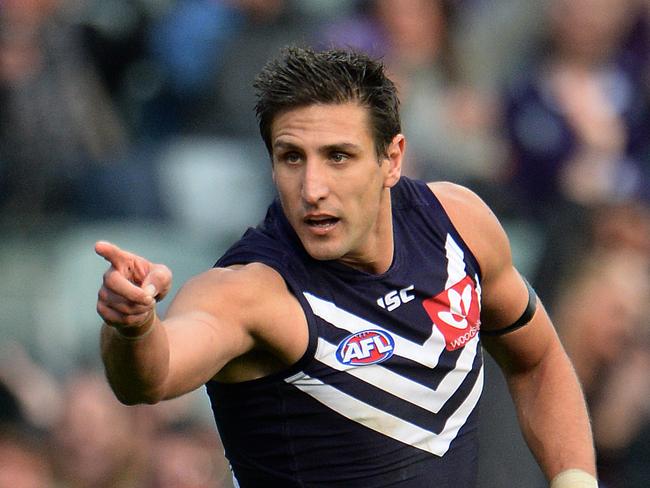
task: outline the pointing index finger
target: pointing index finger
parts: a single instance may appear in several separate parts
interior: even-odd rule
[[[123,251],[117,246],[109,242],[105,241],[98,241],[95,245],[95,252],[109,262],[115,267],[120,263],[122,257]]]
[[[139,286],[143,283],[143,281],[150,271],[151,265],[146,259],[129,252],[121,249],[117,246],[107,241],[100,241],[95,244],[95,249],[96,253],[112,264],[112,268],[116,270],[131,282]]]

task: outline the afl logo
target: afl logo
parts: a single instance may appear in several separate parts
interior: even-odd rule
[[[351,335],[347,337],[340,343],[336,353],[336,357],[339,362],[346,365],[361,366],[379,363],[388,359],[393,355],[394,347],[394,339],[386,332],[378,330],[365,330]]]

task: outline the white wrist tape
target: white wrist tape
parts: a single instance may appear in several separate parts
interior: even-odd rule
[[[560,473],[554,477],[549,486],[549,488],[598,488],[598,483],[595,477],[580,469],[569,469]]]

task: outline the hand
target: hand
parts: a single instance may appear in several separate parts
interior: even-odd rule
[[[103,283],[98,293],[97,312],[107,324],[119,330],[138,328],[148,322],[155,315],[155,302],[163,299],[170,289],[172,281],[172,273],[166,265],[152,263],[144,258],[123,250],[115,245],[108,242],[100,241],[95,244],[95,252],[112,264],[103,276]]]
[[[551,78],[556,98],[562,109],[578,140],[582,145],[605,154],[619,155],[624,149],[627,139],[627,132],[624,122],[612,104],[599,79],[588,71],[564,68],[559,68]]]

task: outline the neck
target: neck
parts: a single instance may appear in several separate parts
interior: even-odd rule
[[[360,256],[351,256],[340,258],[340,262],[352,268],[372,274],[382,274],[386,272],[392,264],[394,256],[394,241],[392,211],[390,192],[390,188],[385,187],[375,229],[373,230],[366,247]]]

